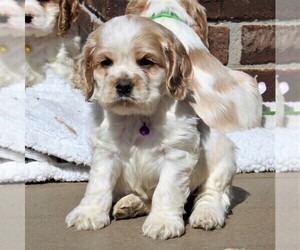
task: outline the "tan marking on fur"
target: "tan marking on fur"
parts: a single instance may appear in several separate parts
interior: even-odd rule
[[[76,69],[76,74],[77,84],[81,89],[85,89],[85,91],[86,99],[89,100],[93,94],[94,90],[94,75],[93,77],[95,65],[94,57],[94,53],[97,45],[100,43],[97,34],[101,33],[102,27],[101,25],[99,28],[90,34],[84,47],[83,48],[80,58],[78,61]]]
[[[214,85],[212,86],[215,91],[219,93],[227,93],[229,92],[238,85],[238,82],[229,74],[229,70],[223,65],[212,55],[207,51],[200,49],[194,49],[189,52],[189,55],[193,65],[198,67],[205,72],[210,74],[214,77],[215,81]],[[204,81],[202,84],[205,85]]]
[[[181,100],[185,98],[187,94],[189,84],[192,78],[192,72],[193,74],[192,65],[190,59],[183,45],[176,37],[173,33],[164,27],[155,23],[148,19],[143,19],[145,24],[143,29],[142,38],[145,39],[147,36],[147,45],[151,44],[156,51],[165,55],[165,59],[161,63],[163,67],[167,67],[167,71],[168,71],[166,84],[168,93],[176,99]],[[164,49],[162,46],[162,44],[167,45]],[[144,40],[140,44],[145,44]],[[164,59],[161,56],[157,58]]]
[[[139,36],[135,38],[133,49],[135,51],[135,56],[137,61],[145,57],[153,61],[155,65],[153,66],[157,66],[162,68],[166,66],[165,60],[162,56],[163,52],[163,49],[161,45],[162,41],[162,36],[159,34],[154,33],[151,28],[145,28]],[[147,43],[144,43],[146,39]]]
[[[184,7],[189,15],[195,20],[195,25],[192,26],[193,29],[201,39],[202,41],[205,45],[207,47],[209,46],[208,41],[208,28],[206,12],[205,8],[196,0],[180,0],[181,3]]]
[[[40,2],[40,4],[43,8],[47,9],[47,7],[59,6],[59,0],[52,0],[48,2]]]
[[[190,60],[185,49],[181,43],[176,38],[175,43],[168,43],[168,49],[166,53],[169,63],[169,67],[167,79],[167,88],[169,92],[175,99],[182,100],[186,97],[189,87],[192,76],[192,65]]]
[[[72,24],[72,23],[76,21],[79,13],[79,4],[78,0],[61,0],[60,3],[60,11],[58,19],[58,34],[59,36],[63,36],[70,28]]]
[[[205,72],[212,75],[215,81],[211,87],[217,93],[212,94],[206,91],[205,82],[195,78],[191,83],[190,88],[191,92],[189,102],[199,116],[210,126],[214,128],[217,128],[223,131],[229,131],[238,128],[239,124],[236,107],[235,107],[233,102],[227,102],[226,97],[230,92],[236,88],[239,83],[231,75],[228,68],[223,65],[207,51],[198,49],[196,50],[191,50],[189,53],[190,58],[194,67],[199,68]]]
[[[147,8],[147,0],[130,0],[128,4],[127,5],[126,10],[126,14],[130,14],[141,15]]]
[[[216,121],[216,125],[215,125],[220,131],[224,130],[224,126],[226,129],[226,127],[232,129],[238,129],[239,127],[239,121],[237,115],[237,111],[235,106],[233,102],[230,102],[229,106],[228,104],[228,112],[224,113],[218,117],[218,118]]]
[[[234,130],[239,128],[239,124],[236,107],[235,107],[233,102],[221,103],[224,101],[219,96],[213,95],[208,95],[204,92],[200,90],[194,91],[188,99],[189,102],[195,111],[203,120],[207,125],[213,128],[218,129],[225,132]],[[193,98],[197,99],[196,102]]]

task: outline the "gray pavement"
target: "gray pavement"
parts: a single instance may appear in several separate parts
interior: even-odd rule
[[[60,249],[97,249],[104,250],[151,249],[155,250],[164,249],[180,250],[209,249],[257,249],[300,250],[300,173],[279,174],[269,173],[262,173],[258,174],[241,174],[236,177],[233,184],[234,201],[233,214],[230,215],[224,229],[206,232],[202,230],[194,230],[187,225],[185,235],[180,238],[164,241],[155,241],[142,236],[141,228],[145,217],[135,219],[119,221],[113,221],[109,227],[99,231],[79,232],[73,229],[65,229],[64,219],[68,212],[78,204],[85,191],[86,183],[52,183],[28,185],[0,185],[0,250],[19,250],[28,249],[40,250],[47,249],[55,250]]]
[[[53,183],[29,185],[26,186],[26,249],[30,250],[55,249],[89,249],[112,250],[143,249],[147,250],[168,249],[176,250],[213,249],[275,249],[275,174],[271,173],[263,174],[238,174],[233,183],[234,203],[233,212],[226,221],[226,225],[223,229],[207,232],[200,229],[192,229],[187,225],[185,235],[179,238],[165,241],[158,240],[154,240],[144,237],[141,230],[145,217],[127,220],[116,221],[112,221],[111,225],[106,228],[99,231],[91,231],[85,232],[77,231],[72,228],[67,230],[64,224],[65,217],[79,202],[85,191],[86,183]]]

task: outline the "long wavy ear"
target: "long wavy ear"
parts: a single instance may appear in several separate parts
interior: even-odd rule
[[[208,26],[207,22],[206,9],[196,0],[190,0],[188,1],[182,1],[182,3],[186,9],[187,13],[195,20],[195,23],[192,27],[193,29],[201,39],[203,43],[204,43],[206,47],[209,47],[208,40]]]
[[[192,64],[188,55],[184,47],[178,39],[173,40],[175,41],[169,41],[165,47],[165,52],[167,59],[168,65],[168,69],[167,80],[166,85],[168,93],[176,99],[183,100],[186,96],[188,92],[189,86],[192,79],[193,70],[192,68]]]
[[[130,0],[128,4],[127,5],[126,10],[126,14],[133,14],[138,15],[142,14],[142,12],[146,9],[147,5],[147,0]]]
[[[78,73],[80,78],[80,85],[85,87],[86,99],[88,100],[92,97],[94,90],[94,77],[93,73],[94,69],[94,63],[93,54],[96,47],[96,42],[92,35],[88,38],[86,43],[83,48],[80,60],[79,61]]]
[[[60,0],[60,13],[58,19],[58,34],[59,36],[63,36],[70,28],[72,24],[72,23],[76,21],[78,16],[80,7],[79,5],[79,1],[77,0]]]

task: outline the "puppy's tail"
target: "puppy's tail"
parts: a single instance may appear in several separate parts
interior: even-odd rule
[[[101,15],[99,11],[90,4],[88,0],[79,0],[79,3],[81,7],[90,17],[92,21],[100,25],[107,21],[105,19],[102,15]]]

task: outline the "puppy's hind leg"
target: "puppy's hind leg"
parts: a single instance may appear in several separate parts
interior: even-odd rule
[[[230,201],[229,194],[233,177],[236,171],[234,152],[234,145],[228,138],[221,134],[215,132],[209,136],[203,144],[204,147],[207,171],[207,178],[201,187],[201,191],[198,195],[195,201],[193,211],[189,219],[190,225],[194,228],[202,228],[206,230],[210,230],[223,227],[225,223],[225,219],[227,211],[230,205]]]
[[[148,214],[150,211],[151,206],[150,202],[145,201],[140,197],[134,194],[129,194],[121,199],[114,205],[113,210],[113,217],[116,219],[121,219],[132,218]]]

